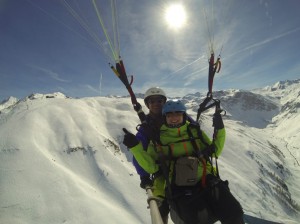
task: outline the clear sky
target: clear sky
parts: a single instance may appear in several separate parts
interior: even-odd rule
[[[207,92],[208,59],[210,54],[209,46],[213,46],[216,57],[221,53],[222,67],[214,82],[214,90],[227,89],[252,89],[269,85],[282,80],[300,78],[299,45],[300,41],[300,18],[299,14],[300,4],[299,0],[189,0],[182,1],[142,0],[117,0],[117,19],[121,54],[128,75],[133,75],[134,79],[132,86],[134,92],[143,92],[151,86],[160,86],[171,96],[178,96],[188,93]],[[105,52],[99,43],[106,47],[108,45],[103,33],[92,2],[88,0],[65,0],[71,8],[67,8],[63,0],[0,0],[0,75],[1,79],[0,100],[9,96],[22,98],[32,93],[48,93],[60,91],[71,97],[80,97],[114,95],[127,95],[127,90],[110,69],[108,63],[112,62],[107,55],[112,55],[109,49]],[[178,28],[171,27],[165,18],[166,8],[175,3],[181,3],[187,16],[184,24]],[[111,9],[109,0],[96,0],[100,12],[107,29],[108,34],[113,40]],[[83,19],[89,31],[82,27],[78,19]],[[96,42],[89,34],[95,33],[100,42]],[[78,16],[76,18],[71,14],[72,8]]]

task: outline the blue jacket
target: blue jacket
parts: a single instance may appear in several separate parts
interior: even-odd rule
[[[161,116],[157,118],[156,118],[149,113],[149,114],[146,115],[146,121],[150,126],[155,127],[156,127],[158,132],[160,128],[163,123],[163,117]],[[146,151],[148,147],[150,140],[144,131],[142,127],[140,127],[137,132],[136,137],[142,144],[144,150]],[[133,165],[134,165],[137,172],[140,176],[141,178],[144,177],[148,177],[151,175],[148,173],[139,165],[134,156],[133,157]]]

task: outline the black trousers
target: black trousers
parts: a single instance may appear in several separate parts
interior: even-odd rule
[[[207,187],[203,188],[200,183],[198,185],[191,187],[182,187],[172,186],[172,200],[170,201],[171,209],[171,219],[176,224],[208,224],[213,223],[219,220],[223,224],[240,224],[244,223],[243,218],[243,211],[241,205],[231,193],[229,189],[227,181],[223,181],[212,175],[208,175],[206,179]]]

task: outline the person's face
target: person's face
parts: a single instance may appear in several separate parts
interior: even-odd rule
[[[164,105],[165,101],[163,97],[159,96],[151,96],[147,101],[150,112],[156,115],[157,115],[161,114],[163,105]]]
[[[167,124],[172,126],[175,125],[173,126],[179,125],[183,123],[183,113],[181,112],[174,112],[170,113],[167,113],[166,116],[166,122]]]

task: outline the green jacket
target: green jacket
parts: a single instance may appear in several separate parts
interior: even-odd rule
[[[197,128],[191,124],[187,121],[185,124],[178,128],[168,128],[165,124],[160,129],[160,144],[155,147],[151,142],[145,152],[141,143],[130,149],[140,166],[146,171],[151,174],[155,173],[159,170],[159,166],[157,162],[159,162],[158,155],[158,151],[160,151],[166,156],[166,160],[167,164],[170,168],[169,175],[170,182],[172,182],[173,172],[174,159],[184,156],[193,156],[195,152],[188,133],[188,127],[192,134],[199,149],[203,150],[212,143],[211,139],[202,131],[199,133],[203,136],[199,139]],[[215,156],[219,157],[221,153],[224,146],[225,140],[225,128],[218,130],[216,138],[214,143],[215,145]],[[153,194],[156,196],[164,196],[165,181],[163,184],[162,181],[164,180],[160,177],[159,183],[154,183],[154,189],[157,184],[158,186],[156,190],[155,188]],[[203,164],[200,162],[198,166],[198,180],[200,180],[202,176],[203,172]],[[208,174],[214,172],[212,165],[208,162],[206,162],[206,173]]]

